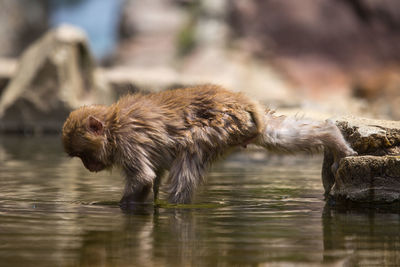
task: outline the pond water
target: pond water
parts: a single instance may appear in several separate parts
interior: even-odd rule
[[[59,138],[30,138],[0,137],[0,266],[213,266],[294,266],[333,266],[352,265],[387,266],[400,264],[400,216],[394,211],[385,211],[370,209],[356,209],[332,208],[323,201],[323,191],[320,179],[321,157],[317,156],[283,157],[269,156],[263,152],[250,150],[232,156],[214,166],[207,177],[208,182],[198,191],[194,204],[177,206],[148,204],[139,206],[133,210],[121,210],[118,205],[124,182],[117,171],[92,174],[85,170],[79,160],[67,158],[62,151]]]

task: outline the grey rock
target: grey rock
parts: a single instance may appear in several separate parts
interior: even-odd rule
[[[17,60],[8,58],[0,58],[0,96],[12,78],[15,73],[17,65]]]
[[[359,154],[366,155],[395,155],[399,154],[400,138],[400,122],[396,121],[378,120],[352,117],[348,116],[335,120],[339,128],[340,128],[346,139],[350,144]]]
[[[93,60],[88,47],[85,35],[81,30],[70,26],[62,26],[49,32],[43,37],[33,44],[25,51],[20,59],[16,72],[12,79],[2,93],[0,101],[0,132],[59,132],[63,122],[70,111],[84,104],[100,103],[114,100],[107,89],[106,85],[100,81],[99,76],[95,70]],[[104,99],[95,98],[99,96]]]
[[[400,156],[361,156],[359,157],[350,157],[344,158],[341,162],[335,178],[335,183],[332,191],[335,199],[362,202],[389,203],[400,199]]]
[[[335,120],[337,125],[350,145],[358,152],[359,156],[347,157],[340,161],[338,169],[336,173],[331,172],[330,167],[333,163],[333,157],[330,151],[325,151],[322,173],[322,178],[325,190],[327,196],[336,200],[350,200],[356,202],[387,203],[400,200],[400,122],[394,121],[379,120],[351,117],[344,117]]]
[[[191,86],[200,83],[190,77],[184,77],[180,75],[172,69],[168,68],[154,68],[150,69],[131,67],[122,67],[120,66],[107,69],[98,69],[102,74],[102,76],[118,98],[119,97],[129,93],[135,93],[139,91],[148,93],[161,91],[175,88]]]
[[[31,44],[35,40],[48,29],[49,15],[49,1],[37,0],[2,0],[0,3],[0,56],[5,57],[13,57],[17,56]]]

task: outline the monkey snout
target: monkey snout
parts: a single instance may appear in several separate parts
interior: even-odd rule
[[[87,166],[87,169],[92,172],[98,172],[104,169],[104,166],[101,164],[95,164]]]
[[[104,164],[103,164],[99,162],[87,162],[83,160],[82,161],[83,163],[86,169],[87,169],[91,172],[98,172],[104,169],[105,168]]]

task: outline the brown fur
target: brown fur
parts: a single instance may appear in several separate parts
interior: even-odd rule
[[[245,146],[250,143],[263,146],[269,149],[288,152],[316,150],[324,146],[334,151],[339,159],[354,152],[346,143],[335,125],[327,122],[318,122],[304,123],[300,120],[294,119],[295,132],[287,131],[283,127],[291,127],[285,117],[275,117],[269,110],[265,111],[261,106],[241,94],[233,93],[212,84],[190,88],[173,90],[148,95],[138,94],[125,96],[112,106],[87,106],[71,112],[63,127],[63,142],[66,152],[71,156],[79,156],[90,171],[99,171],[116,165],[123,170],[126,180],[126,185],[121,203],[144,201],[152,188],[156,199],[161,176],[165,170],[169,170],[169,201],[173,203],[189,203],[196,187],[202,182],[207,167],[219,156],[236,146]]]

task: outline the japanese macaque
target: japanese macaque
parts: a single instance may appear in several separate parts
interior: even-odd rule
[[[213,161],[234,147],[254,144],[273,151],[291,153],[317,151],[326,148],[333,152],[335,160],[333,172],[337,166],[337,162],[343,157],[356,154],[347,144],[339,130],[332,122],[277,116],[273,112],[239,93],[234,93],[214,85],[205,85],[189,88],[179,89],[150,94],[139,94],[127,95],[111,106],[95,105],[82,107],[72,112],[64,123],[62,138],[65,151],[72,157],[79,157],[89,171],[96,172],[117,166],[122,169],[126,182],[121,205],[145,201],[152,189],[156,200],[161,177],[165,171],[169,171],[169,202],[174,203],[190,203],[195,189],[203,180],[207,169]]]

